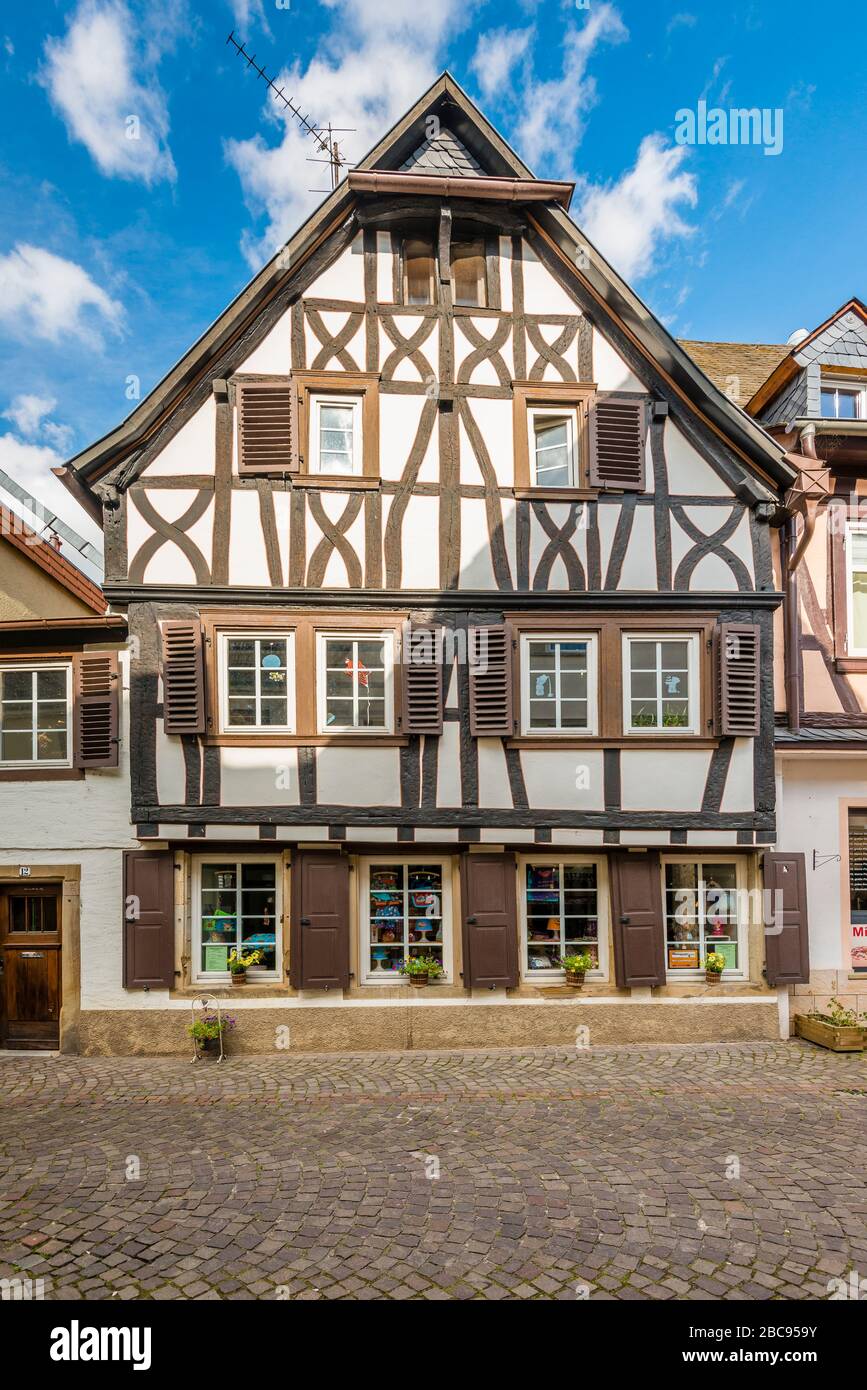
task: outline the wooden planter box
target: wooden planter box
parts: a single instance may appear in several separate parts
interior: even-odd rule
[[[861,1051],[867,1047],[867,1029],[859,1025],[851,1026],[836,1026],[828,1020],[795,1014],[795,1030],[797,1035],[818,1045],[837,1052]]]

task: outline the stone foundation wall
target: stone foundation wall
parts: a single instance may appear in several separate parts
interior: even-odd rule
[[[831,997],[837,998],[844,1007],[860,1012],[867,1012],[867,975],[853,978],[847,969],[811,971],[809,983],[793,986],[790,1011],[792,1020],[792,1032],[794,1032],[794,1014],[814,1011],[825,1012]]]
[[[434,1005],[422,1003],[393,1006],[227,1009],[237,1020],[236,1030],[228,1036],[227,1051],[236,1054],[259,1054],[285,1050],[293,1052],[435,1050],[467,1047],[574,1046],[579,1027],[587,1027],[584,1044],[753,1041],[780,1038],[776,997],[762,1001],[664,1004],[659,1002],[561,1003],[475,1005],[464,1003]],[[190,1016],[186,1010],[152,1010],[83,1011],[80,1017],[80,1050],[83,1055],[166,1055],[193,1051],[186,1029]]]

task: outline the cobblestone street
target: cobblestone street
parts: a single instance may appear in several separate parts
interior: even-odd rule
[[[46,1298],[558,1299],[608,1299],[827,1299],[829,1280],[854,1268],[867,1275],[867,1063],[861,1056],[832,1054],[794,1042],[600,1049],[248,1057],[194,1066],[175,1059],[0,1056],[0,1277],[43,1278]]]

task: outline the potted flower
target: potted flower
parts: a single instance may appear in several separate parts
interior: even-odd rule
[[[798,1036],[836,1052],[862,1051],[867,1045],[867,1014],[845,1008],[836,997],[830,997],[826,1012],[811,1010],[808,1015],[795,1015],[795,1031]]]
[[[443,968],[439,961],[431,956],[412,956],[406,958],[400,968],[400,973],[406,977],[410,985],[419,988],[427,987],[430,981],[443,975]]]
[[[221,1036],[235,1028],[236,1020],[229,1015],[219,1016],[215,1013],[206,1013],[187,1024],[187,1030],[194,1042],[197,1054],[219,1052],[221,1048]]]
[[[258,950],[244,952],[233,949],[228,957],[228,967],[231,973],[233,987],[245,985],[247,969],[260,963],[262,956],[262,952]]]
[[[586,972],[594,968],[596,963],[591,953],[585,952],[581,953],[572,953],[559,958],[558,964],[565,971],[567,984],[578,987],[583,986]]]
[[[726,966],[726,958],[724,954],[712,951],[707,953],[704,963],[706,975],[706,982],[712,984],[716,984],[720,982],[722,973]]]

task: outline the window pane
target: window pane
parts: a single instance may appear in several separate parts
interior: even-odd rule
[[[535,481],[550,486],[571,486],[575,483],[573,460],[571,421],[565,417],[542,417],[536,417],[534,424]]]
[[[232,638],[227,641],[228,657],[228,666],[233,667],[253,667],[255,663],[255,642],[251,639],[242,639]]]
[[[656,642],[635,640],[630,642],[630,664],[633,671],[642,670],[653,670],[656,666]]]
[[[556,703],[553,699],[549,701],[540,701],[530,700],[530,727],[534,729],[556,729]]]
[[[381,639],[374,641],[359,641],[358,646],[358,658],[364,667],[371,669],[375,667],[383,668],[384,664],[384,643]]]
[[[326,644],[326,665],[328,669],[343,669],[347,662],[352,661],[353,645],[351,640],[341,639],[327,639]]]
[[[29,729],[33,728],[34,708],[30,701],[26,703],[20,702],[5,702],[0,709],[0,719],[3,729],[8,731]]]
[[[585,701],[563,701],[561,706],[560,727],[566,729],[580,729],[589,727],[587,715],[588,711],[586,699]]]
[[[636,728],[652,728],[657,727],[657,712],[655,703],[651,704],[645,701],[631,700],[631,727]]]
[[[353,721],[353,706],[351,700],[344,700],[331,699],[327,700],[326,719],[326,726],[335,725],[339,727],[352,727]]]
[[[256,684],[255,671],[252,667],[248,669],[228,669],[228,691],[230,695],[251,695],[255,693]]]
[[[32,696],[32,671],[9,671],[2,674],[2,697],[3,701],[12,700],[30,700]]]
[[[279,699],[263,698],[261,705],[261,727],[287,726],[287,703],[285,699]]]
[[[662,721],[663,727],[688,727],[689,722],[687,702],[682,700],[664,700],[662,704]]]
[[[432,240],[422,237],[406,238],[403,249],[404,273],[404,301],[408,304],[430,304],[434,302],[435,271],[435,258]]]
[[[853,572],[852,580],[853,616],[853,636],[854,646],[859,650],[867,649],[867,571]]]
[[[689,644],[685,641],[664,641],[660,643],[661,655],[661,664],[663,671],[687,671],[689,662],[688,658]]]
[[[837,414],[840,419],[858,419],[858,407],[859,393],[855,391],[849,391],[840,389],[837,393]]]
[[[256,711],[255,698],[234,698],[230,697],[228,703],[228,722],[230,726],[247,727],[255,727],[256,721]]]
[[[67,690],[67,679],[65,671],[57,670],[37,672],[37,695],[40,700],[66,700]]]
[[[2,748],[0,755],[4,761],[31,761],[33,756],[32,739],[28,733],[4,733],[1,740]]]
[[[46,732],[37,734],[37,757],[40,761],[44,760],[49,761],[65,760],[67,756],[67,736],[65,730],[61,732]]]
[[[481,239],[453,240],[451,254],[454,304],[460,305],[485,307],[486,299],[486,283],[484,246]]]

